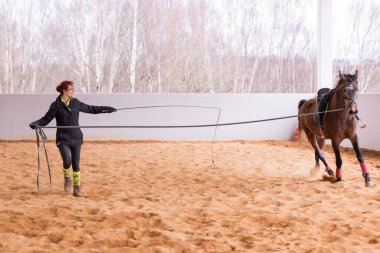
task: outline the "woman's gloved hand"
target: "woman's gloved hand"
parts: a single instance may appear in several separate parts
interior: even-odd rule
[[[118,110],[114,108],[109,106],[107,106],[101,111],[104,113],[112,113],[117,111]]]

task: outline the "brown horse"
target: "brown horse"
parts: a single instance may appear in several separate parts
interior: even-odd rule
[[[356,100],[358,89],[357,76],[358,78],[358,70],[354,75],[346,74],[342,74],[339,70],[339,80],[334,89],[331,90],[329,100],[323,117],[319,117],[320,113],[315,109],[318,105],[317,98],[299,101],[298,109],[299,131],[304,130],[308,140],[315,150],[315,160],[316,164],[311,173],[319,171],[319,158],[325,166],[325,171],[332,177],[334,173],[327,163],[323,153],[321,150],[325,143],[325,139],[331,139],[332,147],[334,151],[336,159],[336,182],[342,181],[342,160],[340,155],[339,146],[344,139],[350,139],[361,167],[362,173],[367,187],[375,185],[370,178],[364,161],[364,157],[360,150],[358,142],[358,137],[356,133],[357,123],[357,105]]]

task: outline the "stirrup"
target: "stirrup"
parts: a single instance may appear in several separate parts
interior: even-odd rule
[[[367,123],[364,121],[360,119],[358,120],[359,126],[359,128],[366,128],[367,127]]]

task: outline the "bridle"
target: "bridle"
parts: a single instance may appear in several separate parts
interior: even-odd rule
[[[357,101],[356,103],[357,96],[357,92],[355,92],[355,94],[353,97],[349,96],[346,95],[345,89],[347,89],[347,86],[351,86],[350,89],[357,89],[355,85],[357,82],[356,80],[352,81],[345,81],[345,82],[340,89],[340,96],[343,101],[343,105],[350,115],[357,115],[358,112],[357,107]],[[357,109],[353,110],[351,109],[352,105],[355,105],[355,107]]]

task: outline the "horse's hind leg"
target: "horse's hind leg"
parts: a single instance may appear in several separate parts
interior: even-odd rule
[[[325,143],[325,139],[323,138],[317,138],[317,142],[320,149],[321,151]],[[319,156],[318,151],[315,150],[315,155],[316,165],[320,166],[319,165]]]
[[[310,175],[313,176],[313,177],[318,175],[320,171],[319,157],[318,152],[319,151],[315,150],[315,164],[314,168],[310,170]]]
[[[328,165],[324,155],[322,151],[321,152],[320,144],[322,148],[324,144],[324,139],[318,139],[318,142],[315,135],[308,131],[307,132],[305,131],[308,139],[315,151],[315,157],[316,165],[314,169],[314,170],[319,168],[319,159],[322,161],[326,168],[325,169],[326,172],[331,176],[335,175],[334,174],[334,173],[330,167]]]
[[[370,187],[374,186],[374,184],[370,177],[366,167],[363,154],[362,154],[358,144],[358,139],[356,134],[353,139],[350,139],[353,147],[355,151],[356,155],[361,167],[362,171],[362,176],[364,177],[365,181],[365,185],[366,187]]]
[[[311,175],[313,176],[318,174],[320,170],[319,155],[318,151],[316,149],[315,151],[315,166],[310,172]],[[319,148],[322,149],[325,143],[325,140],[322,138],[318,138],[317,141]]]

